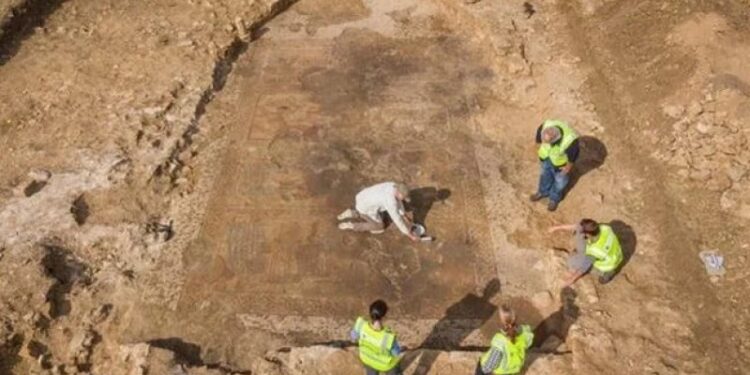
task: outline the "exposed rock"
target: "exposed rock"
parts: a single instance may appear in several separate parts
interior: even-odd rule
[[[553,305],[555,301],[554,301],[553,297],[549,291],[543,291],[533,295],[531,300],[533,305],[537,310],[544,311],[548,309]]]
[[[695,128],[699,133],[703,134],[707,134],[711,132],[712,128],[713,127],[709,125],[704,122],[698,122],[695,126]]]
[[[675,119],[679,119],[685,112],[685,108],[683,106],[679,105],[666,105],[662,107],[663,113],[671,118]]]
[[[699,102],[695,101],[692,101],[686,110],[686,115],[690,118],[694,118],[703,113],[704,110],[702,106]]]

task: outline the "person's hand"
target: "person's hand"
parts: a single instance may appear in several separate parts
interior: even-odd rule
[[[559,229],[555,226],[552,226],[548,228],[547,231],[550,234],[554,233]]]
[[[409,234],[409,238],[414,242],[418,242],[419,241],[419,237],[417,237],[417,236],[413,234]]]
[[[566,175],[569,174],[572,169],[572,163],[568,163],[561,167],[561,172]]]

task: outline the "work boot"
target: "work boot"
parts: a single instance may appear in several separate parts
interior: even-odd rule
[[[530,195],[529,200],[532,202],[536,202],[544,198],[546,198],[545,197],[538,193],[535,193]]]
[[[352,230],[354,227],[353,223],[349,222],[343,222],[338,224],[338,228],[341,230]]]
[[[337,216],[337,219],[340,221],[349,219],[353,219],[357,217],[357,214],[355,210],[351,209],[347,209]]]
[[[547,206],[548,211],[552,212],[556,210],[558,206],[558,203],[553,201],[550,201],[548,204],[548,208]]]

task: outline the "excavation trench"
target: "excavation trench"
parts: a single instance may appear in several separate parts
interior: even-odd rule
[[[199,234],[183,255],[187,275],[176,310],[164,313],[171,324],[155,326],[148,321],[134,323],[133,332],[148,332],[150,337],[178,337],[217,352],[244,345],[253,346],[258,353],[284,346],[334,342],[345,337],[352,320],[375,298],[385,298],[392,307],[392,325],[410,347],[443,350],[471,350],[483,348],[497,329],[496,310],[501,303],[511,301],[523,314],[527,322],[535,325],[545,318],[526,301],[516,297],[539,282],[499,272],[495,264],[497,247],[488,225],[483,175],[475,155],[479,138],[473,121],[491,101],[495,74],[475,43],[449,29],[442,13],[430,2],[330,1],[298,3],[263,26],[268,30],[250,45],[238,40],[214,69],[214,84],[204,94],[183,146],[197,130],[206,109],[218,101],[235,112],[226,117],[236,120],[226,125],[228,142],[215,184]],[[331,220],[344,208],[350,207],[357,191],[368,184],[390,180],[404,181],[414,188],[415,213],[438,239],[433,243],[409,243],[392,227],[382,235],[365,235],[339,231]],[[272,337],[267,348],[257,342],[257,334]],[[196,328],[188,337],[179,331],[186,324]],[[222,341],[214,334],[222,326]]]

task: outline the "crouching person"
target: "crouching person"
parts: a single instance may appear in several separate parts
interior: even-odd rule
[[[340,222],[338,226],[340,230],[368,231],[376,234],[383,233],[385,228],[384,217],[386,213],[399,230],[413,241],[419,241],[419,237],[411,232],[412,221],[406,216],[404,202],[409,202],[409,189],[403,183],[385,182],[365,188],[355,196],[355,208],[343,211],[337,218]]]
[[[521,372],[524,366],[527,350],[532,344],[534,336],[531,330],[530,326],[517,324],[515,312],[507,306],[501,306],[499,313],[502,327],[500,332],[496,333],[492,340],[490,349],[481,357],[474,375],[506,374],[517,374]]]
[[[582,219],[579,224],[554,226],[548,229],[549,233],[560,231],[569,231],[573,233],[575,245],[575,250],[569,259],[568,264],[570,269],[564,278],[563,282],[566,287],[571,285],[585,274],[592,268],[599,277],[599,283],[604,284],[609,283],[618,271],[624,258],[619,240],[610,225],[601,224],[591,219]]]

